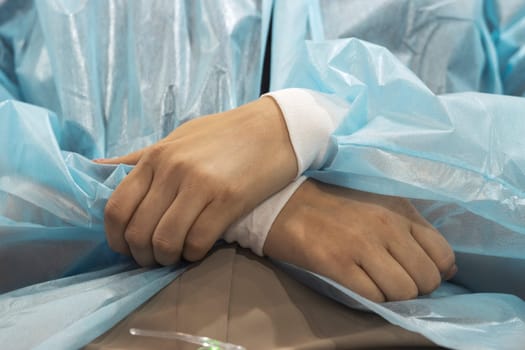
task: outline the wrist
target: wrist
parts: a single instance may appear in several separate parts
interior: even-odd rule
[[[290,184],[284,189],[267,199],[247,215],[243,217],[229,227],[223,237],[227,242],[236,242],[243,247],[249,248],[255,253],[260,256],[265,255],[263,248],[267,239],[268,233],[273,226],[277,216],[279,215],[290,199],[307,178],[302,176]]]
[[[249,123],[244,124],[245,131],[253,136],[256,143],[263,149],[271,154],[271,167],[281,178],[286,179],[280,188],[285,186],[299,176],[298,163],[290,137],[285,119],[279,106],[273,98],[268,96],[263,96],[257,100],[242,106],[237,110],[240,112],[239,116]]]
[[[304,215],[309,208],[303,204],[310,202],[311,191],[306,190],[314,188],[312,181],[306,181],[299,186],[292,195],[276,217],[269,230],[263,249],[264,255],[280,260],[290,261],[290,257],[299,255],[305,252],[294,252],[294,247],[302,247],[301,241],[305,237],[300,233],[305,231],[304,224]]]
[[[275,155],[281,157],[281,169],[285,170],[288,175],[289,181],[291,181],[301,175],[298,169],[298,163],[285,119],[280,107],[272,97],[268,96],[263,96],[256,101],[261,116],[268,124],[267,133],[271,133],[272,140],[278,147],[279,152]]]
[[[334,151],[331,141],[331,136],[348,112],[349,104],[344,100],[334,95],[330,95],[306,89],[290,88],[269,93],[265,96],[272,98],[279,107],[286,126],[297,162],[298,175],[302,174],[307,170],[321,169]]]

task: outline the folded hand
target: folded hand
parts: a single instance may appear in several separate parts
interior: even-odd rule
[[[137,165],[117,188],[109,200],[105,210],[105,225],[108,243],[113,250],[125,254],[131,254],[139,264],[145,266],[157,263],[165,265],[175,263],[182,256],[191,261],[202,258],[231,223],[254,208],[262,201],[288,184],[296,175],[297,169],[296,160],[280,110],[271,98],[265,97],[254,102],[230,111],[196,119],[181,126],[155,145],[119,158],[97,161],[101,163],[122,163]]]
[[[442,235],[429,224],[406,199],[379,195],[324,184],[308,179],[292,196],[275,221],[265,242],[264,253],[271,257],[289,262],[328,277],[344,285],[354,291],[374,301],[399,300],[413,298],[420,294],[428,294],[437,288],[443,279],[451,278],[456,271],[454,253]]]

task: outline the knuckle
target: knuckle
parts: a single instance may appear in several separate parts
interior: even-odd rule
[[[164,145],[160,144],[156,144],[148,148],[141,160],[142,165],[151,165],[157,161],[162,155],[164,151]]]
[[[181,248],[174,243],[170,242],[163,238],[157,237],[152,239],[152,243],[156,260],[159,264],[164,266],[171,265],[179,261],[181,256]]]
[[[202,165],[193,158],[189,158],[185,155],[178,153],[176,153],[171,155],[167,164],[168,168],[170,172],[176,172],[189,175],[195,180],[202,181],[200,180],[206,179],[204,171]]]
[[[148,156],[152,158],[156,158],[162,155],[165,148],[163,144],[159,143],[158,143],[151,146],[148,151]]]
[[[239,198],[241,198],[240,194],[240,190],[236,187],[234,186],[222,186],[220,194],[218,199],[222,202],[230,202]]]
[[[173,257],[177,257],[180,256],[180,249],[175,243],[165,239],[166,238],[158,237],[154,237],[152,240],[153,249],[162,255]]]
[[[182,172],[189,170],[189,166],[188,162],[180,158],[180,155],[177,153],[173,153],[163,165],[163,166],[166,170],[166,173],[170,173],[168,174]]]
[[[173,158],[172,164],[178,166],[176,167],[182,171],[190,173],[197,178],[204,177],[205,177],[205,175],[204,171],[201,166],[198,165],[201,165],[194,160],[196,159],[181,158],[179,158],[175,161]]]
[[[377,216],[376,217],[380,223],[387,227],[394,227],[394,221],[391,213],[385,210],[377,210],[375,214]]]
[[[190,261],[194,261],[201,260],[205,256],[208,251],[207,247],[205,243],[202,239],[195,238],[191,237],[187,237],[187,238],[184,244],[183,252],[183,256],[186,260]]]
[[[375,208],[370,208],[369,213],[371,217],[371,222],[377,223],[379,226],[388,231],[395,226],[396,228],[394,214],[390,211],[384,208],[380,207]]]
[[[172,158],[170,161],[170,166],[169,173],[185,174],[185,180],[182,187],[186,190],[203,189],[207,190],[218,187],[217,182],[216,175],[204,165],[197,162],[193,159],[186,159],[182,158],[176,159]]]
[[[124,213],[122,208],[119,203],[119,201],[112,197],[108,200],[108,201],[104,209],[104,216],[106,221],[112,223],[122,223],[124,220]]]
[[[124,237],[126,241],[129,245],[140,249],[147,248],[149,245],[148,238],[144,232],[144,231],[138,229],[134,226],[131,226],[127,228],[125,232]]]

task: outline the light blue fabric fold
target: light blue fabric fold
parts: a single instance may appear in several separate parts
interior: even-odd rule
[[[182,123],[196,117],[233,108],[258,98],[261,81],[261,73],[272,4],[270,0],[256,0],[238,1],[232,4],[222,1],[199,2],[158,0],[153,3],[149,1],[77,1],[53,0],[36,2],[9,0],[0,7],[0,35],[10,46],[13,62],[5,70],[22,91],[20,98],[26,102],[45,107],[55,112],[64,131],[61,148],[93,158],[110,157],[124,154],[154,143]],[[232,10],[224,11],[225,6]]]
[[[499,71],[505,95],[506,94],[521,96],[525,96],[525,83],[522,77],[525,70],[525,2],[519,0],[515,1],[495,0],[487,0],[485,3],[487,20],[498,56],[499,64]]]
[[[322,276],[308,272],[293,265],[275,262],[284,270],[301,282],[319,292],[349,307],[367,310],[377,313],[393,324],[423,335],[439,345],[454,349],[520,349],[525,339],[525,304],[522,299],[509,294],[477,293],[473,294],[461,287],[448,283],[444,283],[435,291],[430,296],[407,301],[397,302],[375,303],[332,281]]]
[[[151,270],[137,269],[130,260],[111,251],[106,243],[103,222],[104,205],[112,192],[129,171],[131,167],[95,164],[90,159],[122,155],[156,142],[182,123],[196,117],[233,108],[258,98],[272,2],[267,0],[217,1],[122,1],[11,0],[0,2],[0,156],[0,291],[9,293],[0,295],[0,342],[2,349],[68,349],[82,347],[112,326],[182,273],[184,266]]]
[[[2,316],[0,320],[0,342],[4,349],[72,349],[80,348],[105,332],[182,273],[185,268],[138,269],[133,265],[127,264],[110,267],[94,272],[42,283],[0,295],[0,308]]]
[[[110,251],[103,236],[103,208],[112,191],[129,171],[129,167],[96,165],[89,158],[120,155],[154,142],[185,121],[198,116],[235,107],[257,97],[271,1],[240,1],[222,18],[224,2],[124,1],[46,1],[8,1],[0,4],[0,162],[0,291],[32,285],[0,296],[0,344],[9,344],[9,348],[73,348],[82,346],[105,331],[181,273],[182,269],[135,270],[128,260]],[[375,1],[308,1],[277,1],[275,8],[271,83],[273,88],[302,87],[335,94],[346,99],[349,114],[332,137],[334,149],[324,168],[309,175],[326,182],[368,191],[412,198],[425,217],[445,235],[457,253],[459,272],[454,282],[468,288],[446,284],[429,298],[380,305],[370,302],[324,278],[297,269],[292,272],[309,285],[349,306],[361,305],[396,324],[422,334],[440,345],[461,349],[519,349],[524,341],[525,302],[511,293],[525,298],[525,228],[525,179],[523,98],[468,92],[477,91],[523,95],[521,72],[524,28],[521,3],[502,1]],[[389,48],[397,58],[382,47],[345,36],[362,36]]]
[[[347,300],[354,299],[393,323],[422,334],[440,345],[461,349],[520,349],[525,339],[525,301],[525,276],[525,142],[524,98],[475,92],[479,90],[497,93],[502,92],[496,41],[492,41],[484,10],[486,3],[457,1],[437,2],[334,2],[325,9],[323,1],[296,2],[276,1],[273,32],[291,33],[272,43],[272,89],[299,87],[336,95],[346,101],[347,115],[332,136],[333,150],[322,169],[306,173],[321,181],[366,191],[412,198],[415,205],[429,221],[443,233],[456,252],[459,271],[453,282],[469,288],[470,292],[460,291],[461,297],[437,295],[431,298],[398,303],[394,309],[368,302],[364,303],[352,293],[338,286]],[[347,34],[361,33],[364,37],[375,38],[374,26],[390,26],[390,21],[372,10],[375,6],[386,11],[404,7],[395,18],[398,31],[388,31],[381,44],[395,49],[393,54],[383,47],[354,38],[338,38]],[[433,70],[421,70],[419,46],[435,52],[422,60]],[[478,50],[462,49],[466,44],[449,45],[462,40],[479,43]],[[424,27],[435,28],[432,36],[424,37]],[[467,70],[461,82],[453,77],[463,69]],[[429,310],[420,314],[411,312],[412,307]],[[497,342],[481,334],[497,334]],[[423,14],[426,19],[420,26],[414,26]],[[350,29],[346,33],[334,35],[342,27]],[[447,80],[442,84],[435,80],[443,77]],[[449,36],[437,35],[443,29]],[[443,89],[450,94],[436,94]],[[509,294],[489,294],[485,292],[496,292]],[[439,322],[430,320],[435,315]],[[326,15],[332,6],[331,16]]]
[[[285,81],[288,75],[282,76],[281,72],[291,70],[296,58],[307,52],[301,52],[302,40],[331,40],[353,37],[383,46],[395,55],[404,65],[408,67],[435,93],[474,91],[501,93],[503,89],[498,64],[498,53],[485,17],[486,2],[481,0],[466,1],[456,0],[422,0],[418,1],[404,0],[393,1],[387,0],[309,0],[296,2],[276,1],[274,15],[274,33],[287,33],[273,42],[271,86],[273,90],[288,86]],[[502,7],[507,8],[502,0]]]

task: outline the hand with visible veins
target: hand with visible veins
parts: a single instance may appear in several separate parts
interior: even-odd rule
[[[229,111],[199,118],[181,125],[168,136],[154,145],[122,157],[96,161],[103,164],[123,164],[137,165],[115,190],[105,207],[105,226],[108,243],[113,250],[125,254],[130,254],[142,267],[157,264],[169,265],[178,261],[182,256],[189,261],[201,260],[230,224],[254,209],[258,204],[290,183],[297,175],[297,162],[280,109],[271,97],[264,97],[251,103]]]
[[[303,183],[289,200],[274,222],[266,240],[264,248],[265,255],[297,265],[330,278],[358,293],[376,302],[412,299],[419,295],[428,294],[437,288],[443,279],[450,279],[457,271],[453,251],[442,235],[429,224],[406,199],[379,195],[328,185],[310,179]]]

